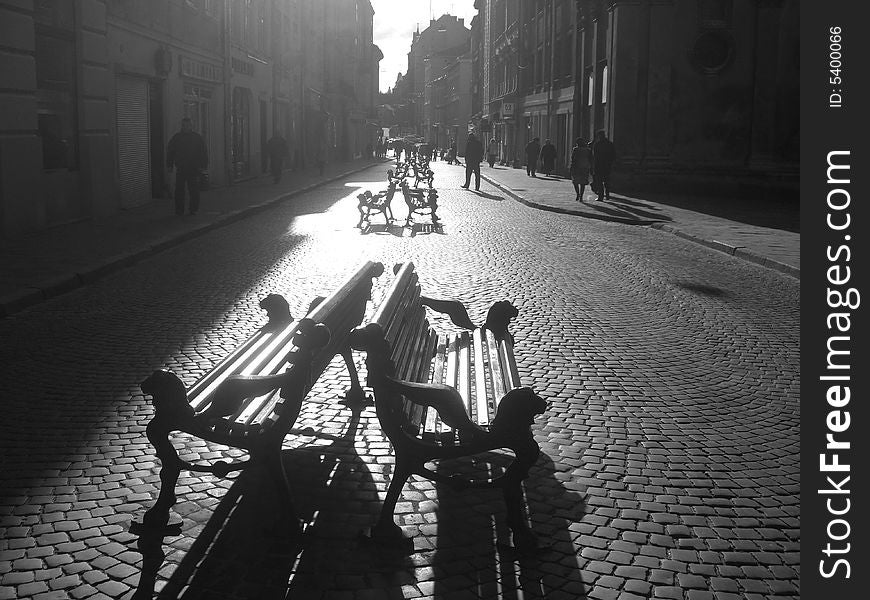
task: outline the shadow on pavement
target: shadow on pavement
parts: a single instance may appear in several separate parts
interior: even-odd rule
[[[365,235],[372,234],[388,234],[397,237],[403,237],[405,228],[401,225],[391,224],[370,224],[361,230],[361,234]]]
[[[675,195],[648,193],[643,196],[651,201],[666,205],[698,212],[752,225],[800,233],[800,213],[798,200],[778,197],[759,197],[755,194],[751,197],[730,196],[714,197]]]
[[[713,297],[726,297],[730,295],[728,291],[721,288],[716,287],[689,281],[674,281],[674,284],[687,290],[696,293]]]
[[[499,201],[503,201],[505,197],[492,194],[491,194],[477,190],[474,193],[479,196],[490,199]]]
[[[655,209],[654,207],[637,202],[630,201],[621,197],[612,197],[608,202],[608,206],[613,206],[625,211],[626,214],[639,218],[643,218],[660,221],[672,221],[672,218]],[[601,202],[596,200],[595,207],[604,212],[608,211]],[[652,210],[643,210],[640,206],[648,207]]]
[[[437,598],[538,599],[545,600],[560,592],[578,600],[587,599],[570,528],[571,524],[581,521],[585,513],[585,502],[582,495],[565,488],[558,474],[559,468],[546,453],[542,452],[524,484],[528,514],[534,531],[539,537],[541,550],[534,553],[520,553],[511,544],[511,535],[505,521],[506,511],[500,490],[475,490],[474,494],[453,491],[444,485],[438,485],[437,541],[432,563],[436,578],[433,596]],[[489,477],[499,476],[513,458],[508,454],[492,452],[478,457],[476,464],[467,460],[444,462],[444,474],[454,474],[458,470],[465,475],[479,477],[489,469]]]
[[[282,508],[272,482],[264,472],[244,473],[228,491],[207,523],[157,596],[164,599],[253,598],[267,600],[314,596],[319,598],[322,591],[350,586],[364,576],[370,561],[361,554],[355,534],[362,526],[373,523],[377,516],[377,492],[371,473],[355,450],[355,438],[360,422],[361,410],[356,408],[341,436],[304,430],[298,433],[314,436],[311,444],[285,451],[283,459],[294,490],[300,515],[309,525],[300,539],[273,525]],[[153,556],[144,556],[143,565],[153,571],[160,568],[162,548],[152,546]],[[137,600],[152,597],[144,594],[154,575],[143,571]],[[332,440],[328,445],[316,445],[317,438]]]

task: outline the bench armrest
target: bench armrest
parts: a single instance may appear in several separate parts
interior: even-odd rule
[[[437,312],[447,315],[454,324],[465,329],[472,330],[476,327],[469,317],[467,310],[461,302],[453,300],[442,300],[421,296],[420,300],[423,305],[428,307]]]
[[[472,439],[486,435],[486,431],[469,419],[462,398],[457,390],[444,384],[422,383],[406,381],[386,376],[382,379],[385,387],[404,396],[410,402],[432,408],[436,411],[444,423],[459,431],[460,437],[466,437]]]

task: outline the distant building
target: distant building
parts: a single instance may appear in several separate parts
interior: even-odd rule
[[[443,61],[467,52],[471,32],[464,26],[464,20],[451,15],[445,14],[437,19],[433,19],[424,31],[416,31],[413,35],[411,46],[408,56],[408,69],[404,79],[402,92],[411,108],[413,129],[416,134],[424,136],[426,128],[424,110],[426,83],[426,59]],[[434,72],[430,67],[430,74]]]

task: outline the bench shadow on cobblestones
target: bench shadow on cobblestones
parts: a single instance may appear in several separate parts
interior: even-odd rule
[[[501,493],[495,490],[471,495],[459,493],[438,484],[438,507],[436,512],[438,532],[434,557],[432,563],[436,573],[442,575],[435,581],[434,597],[464,598],[463,591],[470,598],[503,599],[548,599],[560,590],[569,597],[581,600],[586,599],[577,552],[572,541],[571,524],[581,521],[585,512],[585,502],[582,496],[565,488],[557,477],[558,468],[549,456],[542,452],[524,484],[527,510],[534,531],[539,536],[541,551],[524,555],[512,547],[510,532],[505,521],[505,508]],[[474,465],[478,478],[480,466],[488,470],[491,477],[500,475],[511,459],[509,454],[491,452],[484,456],[485,461]],[[444,474],[456,473],[457,465],[452,463]],[[471,476],[475,473],[468,468],[466,474]]]
[[[283,459],[294,488],[300,516],[310,524],[301,539],[294,539],[275,527],[271,517],[281,510],[271,482],[262,472],[246,473],[235,482],[160,592],[158,598],[236,598],[281,599],[314,589],[330,589],[345,576],[341,571],[347,563],[356,567],[361,562],[351,554],[346,532],[374,519],[377,514],[377,494],[371,474],[353,446],[360,419],[360,411],[354,411],[342,435],[312,432],[312,444],[284,451]],[[372,508],[365,512],[366,502],[359,498],[368,498]],[[336,573],[328,573],[327,565],[337,566]],[[355,512],[363,508],[362,516]]]
[[[246,474],[235,481],[172,573],[157,597],[190,600],[209,598],[322,598],[328,591],[339,594],[366,590],[384,597],[399,597],[409,585],[436,598],[467,594],[469,598],[547,598],[558,590],[582,600],[585,596],[570,526],[581,520],[586,508],[581,495],[567,490],[558,479],[558,467],[542,453],[525,484],[529,515],[545,549],[534,555],[521,555],[511,547],[501,494],[496,490],[466,493],[435,486],[438,502],[433,502],[432,484],[414,478],[402,498],[409,508],[399,516],[406,528],[416,532],[412,549],[375,545],[359,534],[377,520],[389,461],[373,461],[373,456],[362,457],[357,448],[369,453],[372,433],[379,435],[373,411],[342,413],[333,419],[342,431],[322,429],[310,443],[284,452],[285,463],[293,480],[300,514],[311,524],[301,540],[294,540],[271,528],[269,516],[280,510],[270,482],[259,473]],[[491,452],[466,468],[495,475],[509,463],[509,456]],[[160,552],[147,564],[153,573],[142,573],[138,598],[150,598],[156,570],[169,571]]]

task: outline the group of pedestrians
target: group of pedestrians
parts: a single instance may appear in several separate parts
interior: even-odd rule
[[[571,161],[569,170],[576,195],[575,199],[582,202],[583,195],[590,176],[592,176],[591,186],[599,201],[610,200],[610,176],[615,157],[615,149],[613,144],[606,136],[605,131],[599,130],[592,142],[588,143],[581,137],[576,138],[571,157]]]
[[[610,200],[610,174],[615,158],[615,149],[613,144],[607,137],[605,131],[599,130],[591,143],[580,137],[576,138],[572,151],[569,171],[577,200],[581,202],[591,174],[592,179],[591,186],[599,201]],[[493,166],[498,152],[498,142],[494,137],[488,142],[486,149],[474,133],[469,133],[465,147],[465,182],[461,187],[469,190],[474,175],[475,190],[480,191],[480,166],[485,156],[491,166]],[[535,137],[525,147],[527,176],[537,177],[537,165],[540,160],[542,171],[547,177],[554,171],[557,151],[550,139],[546,139],[544,145],[540,146],[540,138]],[[452,142],[447,161],[452,164],[455,159],[455,142]]]

